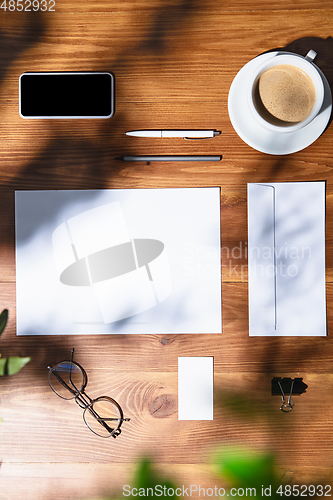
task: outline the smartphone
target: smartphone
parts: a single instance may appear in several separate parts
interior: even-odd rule
[[[83,119],[110,118],[114,113],[114,78],[111,73],[103,72],[44,72],[27,73],[20,74],[19,81],[19,113],[22,118],[39,119]]]

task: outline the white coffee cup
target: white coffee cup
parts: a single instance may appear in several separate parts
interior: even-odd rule
[[[313,61],[317,54],[311,49],[305,57],[293,53],[279,52],[270,57],[257,67],[250,79],[248,87],[248,105],[253,116],[259,124],[272,131],[279,132],[293,132],[302,128],[310,123],[318,114],[322,106],[324,98],[324,87],[322,78],[318,70]],[[262,111],[260,115],[258,102],[260,99],[258,89],[259,83],[259,79],[264,72],[273,67],[280,65],[291,65],[297,67],[309,77],[314,85],[315,93],[315,100],[312,109],[305,119],[297,123],[293,122],[290,123],[272,119],[268,122],[269,118]],[[260,106],[264,109],[262,102]]]

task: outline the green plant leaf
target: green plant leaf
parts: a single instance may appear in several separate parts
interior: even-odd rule
[[[9,310],[5,309],[1,312],[0,317],[0,336],[3,331],[7,323],[8,317],[8,311]]]
[[[1,358],[1,354],[0,357],[0,376],[4,376],[5,375],[5,371],[7,360],[7,358]]]
[[[138,496],[142,496],[148,490],[151,498],[166,498],[166,497],[170,500],[176,500],[176,494],[174,493],[176,488],[175,484],[169,478],[165,478],[161,477],[161,475],[157,473],[153,464],[148,458],[144,458],[140,461],[139,465],[134,482],[138,492]]]
[[[30,357],[23,357],[25,358],[17,357],[9,357],[8,360],[7,371],[8,375],[13,375],[20,371],[31,359]]]
[[[263,453],[250,452],[247,450],[242,450],[235,448],[223,449],[217,454],[217,463],[219,474],[238,487],[259,487],[259,485],[270,485],[275,483],[276,477],[276,473],[274,463],[274,456],[269,453]]]

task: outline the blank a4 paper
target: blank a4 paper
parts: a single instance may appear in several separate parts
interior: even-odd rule
[[[325,182],[292,182],[290,183],[274,183],[248,184],[248,251],[249,273],[249,336],[327,336],[326,319],[325,249]]]
[[[16,280],[17,302],[17,334],[22,335],[178,333],[222,333],[221,313],[220,188],[165,189],[17,191],[15,195],[16,223]]]
[[[213,357],[178,357],[178,420],[213,420]]]

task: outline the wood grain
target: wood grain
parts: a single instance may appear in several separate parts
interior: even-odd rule
[[[311,48],[318,52],[316,61],[333,87],[332,0],[252,0],[205,0],[87,0],[80,2],[56,0],[56,12],[0,12],[0,305],[9,309],[9,323],[1,339],[1,355],[29,355],[33,359],[17,376],[0,378],[0,462],[0,500],[100,499],[111,491],[121,496],[123,484],[131,484],[139,457],[151,456],[160,475],[172,478],[177,485],[232,486],[217,474],[211,454],[220,446],[240,446],[250,450],[273,451],[277,469],[286,482],[327,484],[332,481],[333,289],[333,137],[331,124],[313,145],[292,155],[272,156],[255,151],[242,141],[232,127],[228,113],[228,91],[235,76],[244,64],[265,51],[281,48],[305,55]],[[223,335],[136,335],[16,337],[15,240],[15,190],[201,187],[221,187],[222,310]],[[324,338],[248,338],[247,232],[247,182],[311,181],[326,180],[326,265],[328,337]],[[114,72],[116,84],[116,113],[111,120],[22,120],[18,113],[18,76],[25,71],[101,70]],[[47,381],[47,366],[68,358],[74,345],[76,360],[84,366],[88,375],[87,393],[93,398],[106,393],[117,400],[131,421],[123,423],[123,432],[116,440],[97,439],[84,425],[81,409],[72,401],[63,401],[50,390]],[[206,356],[214,356],[214,421],[204,422],[177,421],[177,356]],[[223,133],[211,141],[160,140],[128,138],[124,131],[143,128],[215,128]],[[304,394],[295,397],[295,411],[285,416],[279,409],[282,399],[269,393],[273,376],[301,377],[308,386]],[[124,163],[114,158],[124,155],[146,154],[223,154],[220,163]]]

